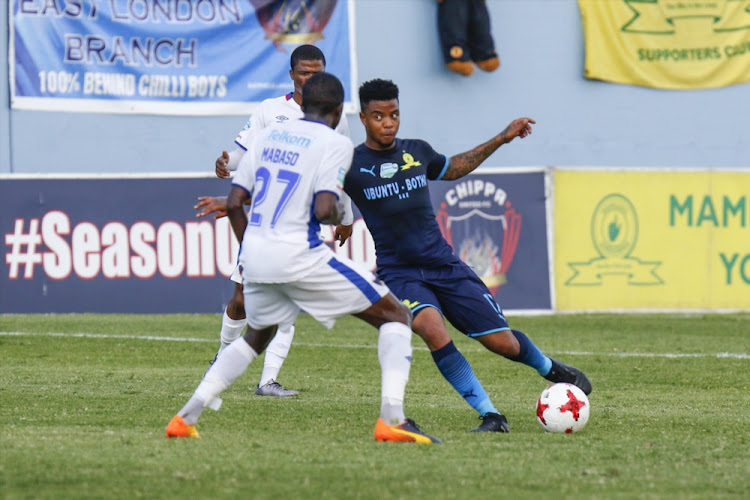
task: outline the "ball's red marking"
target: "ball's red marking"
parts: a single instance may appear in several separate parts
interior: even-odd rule
[[[543,412],[548,408],[549,408],[549,405],[545,404],[542,403],[541,400],[538,400],[536,413],[539,420],[546,426],[546,422],[543,416]]]
[[[579,421],[579,413],[580,409],[586,406],[586,403],[578,399],[572,391],[567,389],[568,402],[560,407],[560,412],[562,413],[570,410],[575,421]]]

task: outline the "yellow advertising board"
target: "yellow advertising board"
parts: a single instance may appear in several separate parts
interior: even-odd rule
[[[668,309],[750,309],[750,171],[589,170],[554,170],[554,249],[556,305],[557,310]]]
[[[720,87],[750,81],[750,0],[578,0],[581,13],[586,47],[585,74],[588,78],[660,88],[681,89]]]

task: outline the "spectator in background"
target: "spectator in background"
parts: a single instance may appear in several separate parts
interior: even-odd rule
[[[447,69],[468,77],[474,72],[474,63],[481,69],[488,72],[496,70],[500,65],[500,61],[496,51],[491,33],[489,13],[484,0],[438,0],[438,26],[441,45]]]

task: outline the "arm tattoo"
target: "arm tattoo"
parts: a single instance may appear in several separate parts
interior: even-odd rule
[[[444,180],[454,180],[462,177],[470,173],[475,169],[504,143],[506,139],[506,134],[504,130],[500,135],[468,151],[454,155],[449,160],[449,165],[445,173],[442,178]]]

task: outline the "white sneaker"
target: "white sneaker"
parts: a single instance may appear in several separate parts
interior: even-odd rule
[[[291,397],[300,395],[298,391],[284,389],[279,383],[272,379],[269,382],[262,386],[257,386],[255,391],[256,395],[262,396],[283,397]]]

